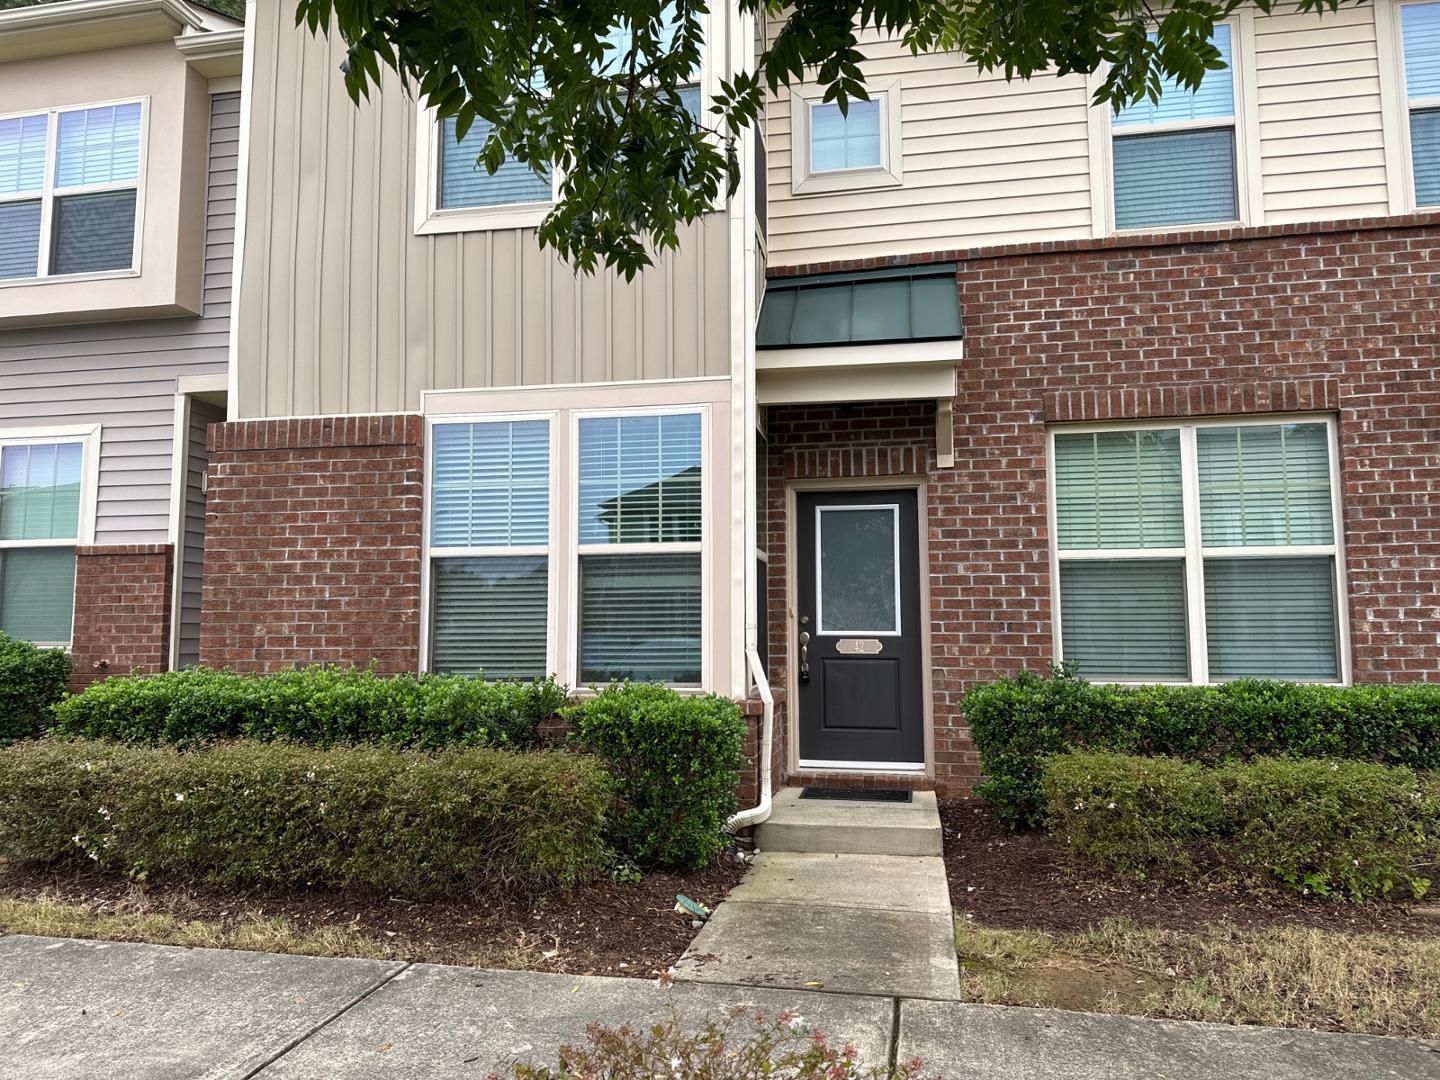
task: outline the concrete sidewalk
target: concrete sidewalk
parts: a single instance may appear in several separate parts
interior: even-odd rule
[[[0,1076],[8,1080],[334,1080],[338,1078],[421,1080],[479,1077],[518,1059],[550,1062],[560,1043],[580,1041],[589,1022],[642,1024],[672,1017],[693,1025],[742,1003],[772,1013],[788,1007],[836,1039],[855,1043],[867,1063],[921,1056],[927,1073],[957,1080],[1164,1080],[1440,1080],[1440,1047],[1414,1041],[1155,1021],[848,994],[697,984],[659,988],[650,982],[448,967],[12,936],[0,938]]]

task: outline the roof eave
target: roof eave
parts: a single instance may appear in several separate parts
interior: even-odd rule
[[[58,3],[37,5],[0,12],[0,62],[5,62],[106,49],[173,39],[183,33],[203,31],[204,21],[192,8],[178,0],[64,0]]]

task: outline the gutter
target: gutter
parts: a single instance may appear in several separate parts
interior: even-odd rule
[[[750,645],[745,652],[747,663],[763,705],[761,741],[761,771],[759,789],[759,801],[756,806],[733,815],[725,824],[725,830],[733,835],[743,828],[762,823],[770,817],[773,795],[771,774],[773,751],[774,697],[767,677],[756,648]]]

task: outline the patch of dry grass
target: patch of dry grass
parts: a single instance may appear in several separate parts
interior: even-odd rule
[[[99,905],[76,904],[45,896],[24,900],[0,897],[0,933],[5,933],[306,955],[394,960],[416,959],[410,943],[401,938],[383,938],[357,927],[334,925],[307,927],[285,918],[243,911],[223,919],[186,919],[154,908],[143,892],[136,892],[127,903]],[[446,958],[447,962],[483,967],[534,968],[537,962],[531,950],[478,946],[472,951]]]
[[[969,999],[999,1004],[1024,1004],[1226,1023],[1303,1027],[1374,1034],[1434,1037],[1440,1033],[1440,938],[1418,938],[1285,927],[1249,931],[1221,923],[1191,933],[1138,928],[1123,920],[1109,920],[1087,932],[1057,935],[1028,931],[993,931],[961,923],[956,935],[964,991]]]

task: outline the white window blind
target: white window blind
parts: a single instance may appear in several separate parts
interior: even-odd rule
[[[1208,681],[1249,676],[1334,681],[1343,676],[1339,635],[1338,560],[1331,459],[1333,430],[1325,420],[1279,423],[1198,423],[1167,427],[1053,433],[1053,468],[1061,655],[1091,678],[1126,681]]]
[[[60,110],[0,119],[0,278],[24,278],[130,269],[133,265],[143,128],[143,110],[140,101],[80,109]],[[47,148],[53,141],[54,157],[47,159]]]
[[[456,139],[456,120],[452,117],[440,121],[439,208],[444,209],[503,206],[551,202],[553,192],[552,175],[547,166],[539,176],[526,165],[507,156],[495,173],[491,173],[478,161],[493,128],[487,121],[476,120],[462,139]]]
[[[431,583],[430,668],[435,671],[482,675],[492,678],[540,678],[548,673],[548,625],[550,497],[550,423],[549,419],[434,424],[431,435],[430,522]]]
[[[1217,24],[1213,41],[1226,67],[1207,71],[1198,89],[1190,92],[1171,79],[1163,83],[1158,101],[1143,100],[1122,110],[1112,118],[1112,163],[1115,228],[1129,229],[1234,220],[1238,218],[1235,87],[1232,25]]]
[[[1411,151],[1416,202],[1420,207],[1440,204],[1440,2],[1404,4],[1401,9],[1406,96],[1408,101]]]
[[[626,678],[680,685],[698,685],[702,679],[702,644],[703,422],[698,412],[582,417],[578,424],[579,568],[579,680],[597,683]]]
[[[84,449],[80,442],[18,443],[0,446],[0,630],[14,637],[49,645],[65,645],[70,641],[74,598],[75,546],[78,542]]]

